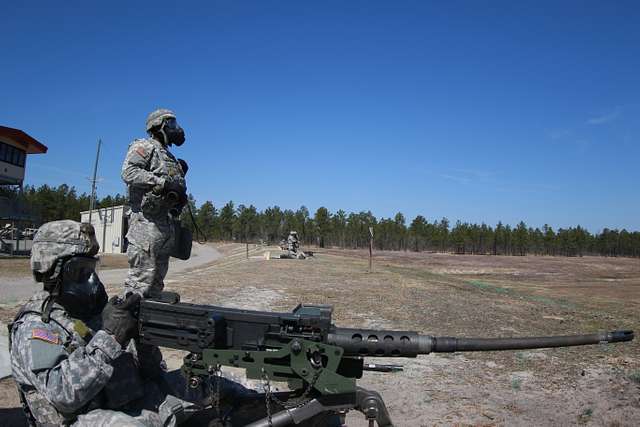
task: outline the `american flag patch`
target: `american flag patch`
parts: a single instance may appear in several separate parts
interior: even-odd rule
[[[55,344],[59,344],[59,339],[58,335],[50,331],[45,329],[36,328],[32,330],[32,339],[38,339],[47,342]]]

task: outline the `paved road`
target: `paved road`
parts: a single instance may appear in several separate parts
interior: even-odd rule
[[[26,300],[38,290],[41,289],[41,284],[34,282],[32,277],[14,278],[2,278],[2,274],[0,271],[0,304],[14,304]],[[186,261],[171,259],[169,270],[167,278],[171,279],[188,270],[196,269],[222,257],[222,256],[216,249],[211,246],[194,243],[191,258]],[[123,284],[127,274],[127,269],[115,269],[113,270],[106,270],[99,272],[100,279],[106,286],[113,285]]]

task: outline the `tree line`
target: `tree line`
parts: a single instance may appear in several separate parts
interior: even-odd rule
[[[69,219],[80,220],[80,212],[89,210],[90,204],[90,195],[83,193],[78,193],[75,187],[64,184],[55,187],[44,184],[38,187],[26,185],[22,192],[15,188],[0,188],[0,196],[11,200],[27,207],[36,225],[51,221],[62,219]],[[127,199],[124,195],[117,194],[113,196],[109,195],[96,200],[96,208],[115,206],[125,204]]]
[[[312,216],[304,205],[297,210],[285,209],[275,206],[259,211],[252,205],[236,205],[230,201],[219,210],[209,200],[196,209],[195,202],[191,198],[191,205],[197,226],[209,240],[233,240],[243,242],[254,242],[260,240],[268,242],[278,242],[292,230],[297,231],[302,243],[316,245],[320,247],[365,248],[369,245],[370,229],[372,230],[374,247],[379,250],[399,250],[445,252],[461,254],[524,255],[580,256],[590,255],[640,257],[640,232],[634,231],[605,229],[596,235],[580,226],[554,229],[548,225],[538,228],[528,227],[523,221],[513,227],[499,222],[495,227],[485,224],[474,224],[458,221],[452,226],[447,218],[431,221],[420,215],[416,216],[408,225],[404,215],[398,212],[393,218],[377,218],[369,211],[347,213],[343,210],[332,213],[325,207],[318,208]],[[185,226],[192,228],[190,222],[183,219]]]
[[[374,249],[444,252],[464,254],[578,256],[591,255],[640,257],[640,232],[605,228],[599,233],[592,233],[580,226],[554,229],[547,224],[541,228],[528,226],[523,222],[513,226],[499,222],[496,226],[457,221],[453,226],[447,218],[429,220],[420,214],[408,223],[403,213],[398,213],[392,218],[377,218],[369,211],[347,213],[343,210],[332,212],[321,206],[312,215],[304,205],[297,210],[268,207],[261,211],[252,205],[237,205],[230,201],[219,209],[209,200],[198,207],[194,198],[190,195],[189,204],[197,227],[208,240],[222,240],[244,242],[277,242],[286,237],[291,230],[297,231],[303,245],[316,245],[320,247],[368,248],[371,227],[373,234]],[[79,220],[81,211],[89,209],[90,197],[85,193],[79,194],[74,187],[63,184],[57,187],[43,185],[39,187],[27,186],[20,197],[38,210],[40,223],[65,218]],[[126,204],[125,196],[117,194],[97,199],[98,208]],[[194,230],[189,212],[186,208],[182,216],[183,225]],[[16,196],[15,190],[0,190],[0,196]]]

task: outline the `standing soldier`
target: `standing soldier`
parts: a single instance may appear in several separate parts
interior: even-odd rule
[[[298,249],[300,246],[298,236],[296,231],[290,231],[287,241],[287,245],[288,253],[287,255],[289,258],[306,259],[306,254]]]
[[[290,231],[290,233],[287,240],[287,247],[290,254],[296,255],[298,251],[299,243],[297,233],[296,231]]]
[[[187,169],[186,162],[173,156],[169,150],[170,145],[182,146],[185,139],[183,130],[178,124],[174,113],[166,109],[158,109],[149,114],[146,121],[146,128],[149,138],[137,139],[130,144],[122,169],[122,177],[128,188],[130,210],[128,238],[129,245],[127,251],[129,266],[128,276],[125,282],[125,294],[132,292],[147,297],[156,297],[161,293],[168,268],[169,257],[174,245],[174,223],[187,201],[185,176]]]

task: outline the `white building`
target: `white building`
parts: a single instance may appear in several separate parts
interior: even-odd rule
[[[95,230],[97,239],[100,245],[100,253],[126,253],[126,243],[125,238],[128,228],[127,218],[125,214],[129,206],[122,205],[105,208],[96,209],[92,211],[87,211],[81,212],[81,216],[80,221],[84,223],[91,223]],[[91,213],[91,221],[88,220]]]

